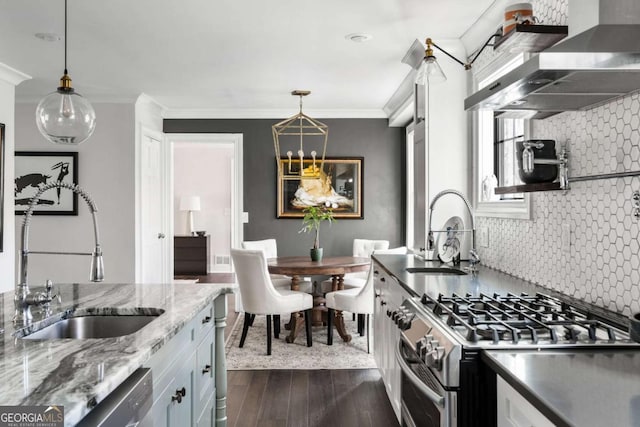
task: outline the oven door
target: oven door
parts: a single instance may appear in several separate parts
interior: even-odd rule
[[[405,348],[401,339],[396,349],[396,356],[401,372],[401,421],[403,427],[456,427],[457,423],[456,410],[457,412],[456,392],[446,391],[435,377],[413,351]]]

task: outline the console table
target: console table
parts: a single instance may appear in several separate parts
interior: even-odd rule
[[[209,235],[204,236],[174,236],[174,275],[206,275],[209,255]]]

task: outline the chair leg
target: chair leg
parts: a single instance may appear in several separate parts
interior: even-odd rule
[[[333,326],[334,310],[330,308],[328,309],[327,318],[327,323],[328,327],[327,332],[327,345],[332,345],[333,341]]]
[[[359,314],[358,317],[359,317],[360,331],[360,336],[364,336],[365,332],[365,317],[368,315],[363,314]]]
[[[368,314],[366,314],[365,323],[366,321],[366,329],[367,347],[367,353],[370,353],[370,315]]]
[[[251,314],[249,326],[253,326],[254,321],[255,319],[255,314]]]
[[[354,313],[352,313],[352,321],[355,321],[356,319],[356,314]]]
[[[243,328],[239,345],[239,348],[242,348],[244,344],[250,324],[251,314],[246,312],[245,313]]]
[[[267,314],[266,318],[267,330],[267,355],[271,355],[272,342],[272,338],[271,334],[272,332],[271,328],[272,316]]]
[[[279,338],[280,328],[280,315],[273,315],[274,336],[277,340]]]
[[[305,320],[305,324],[307,340],[307,347],[311,347],[312,345],[312,331],[311,327],[312,317],[312,309],[307,309],[309,310],[305,310],[305,315],[304,313]]]

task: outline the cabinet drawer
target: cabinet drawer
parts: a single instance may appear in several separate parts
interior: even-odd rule
[[[203,309],[194,317],[195,341],[196,343],[200,342],[207,333],[212,330],[215,322],[214,315],[214,308],[213,304],[209,304]]]
[[[196,354],[196,369],[195,374],[196,378],[194,395],[195,403],[195,414],[200,415],[202,410],[206,407],[207,401],[211,398],[215,384],[215,359],[214,336],[214,331],[210,330],[199,345]]]
[[[174,236],[174,247],[179,248],[206,248],[208,236],[198,237],[192,237]]]
[[[206,251],[201,248],[177,248],[174,252],[174,259],[179,260],[187,260],[185,261],[194,260],[206,260],[207,256],[206,255]]]

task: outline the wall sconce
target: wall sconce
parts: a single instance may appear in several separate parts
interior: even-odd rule
[[[328,126],[308,116],[302,112],[302,97],[309,95],[311,91],[294,90],[291,95],[300,97],[300,108],[299,113],[272,126],[273,137],[277,167],[279,177],[285,180],[319,179],[323,170],[328,134]],[[286,152],[287,160],[286,168],[282,165],[280,148],[281,142],[286,139],[292,139],[297,146],[296,157],[291,149]],[[310,151],[311,160],[305,158],[305,149],[302,142],[305,137],[315,137],[315,145],[323,148],[320,156],[316,150]],[[305,160],[308,164],[305,168]]]
[[[200,211],[201,209],[200,196],[183,196],[180,200],[180,211],[188,211],[188,226],[190,235],[195,236],[196,234],[194,229],[193,216],[193,211]]]
[[[464,62],[458,59],[434,43],[431,38],[427,38],[425,42],[427,46],[424,57],[416,75],[415,84],[424,85],[428,83],[441,83],[446,81],[446,76],[439,65],[435,56],[434,57],[432,46],[436,48],[456,62],[463,66],[466,70],[470,70],[474,62],[489,44],[494,37],[501,36],[501,32],[497,32],[491,35],[482,47],[477,52],[470,62]]]

